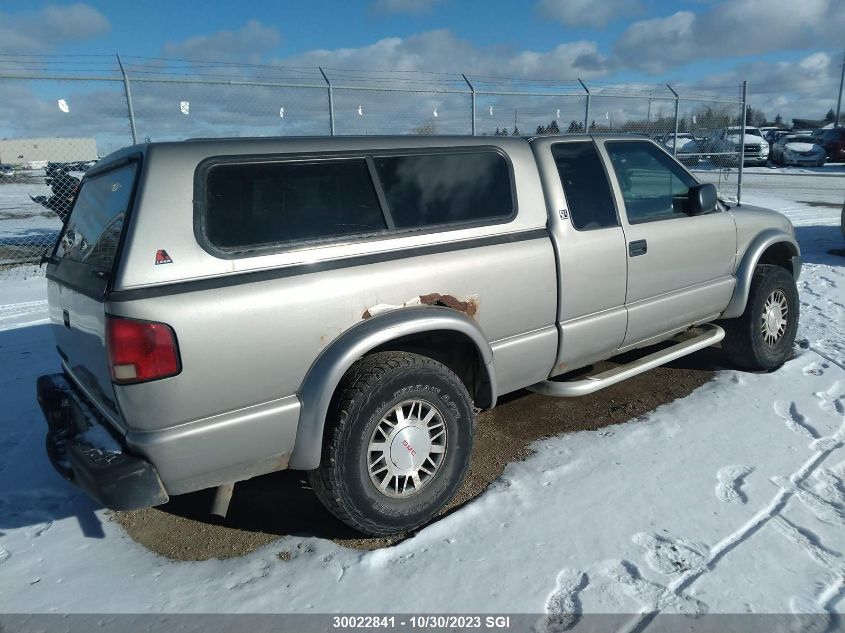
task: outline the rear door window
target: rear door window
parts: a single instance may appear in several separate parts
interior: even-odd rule
[[[205,203],[203,213],[203,228],[206,240],[219,250],[239,252],[282,244],[342,238],[348,236],[384,232],[387,227],[365,159],[352,158],[336,160],[235,163],[217,163],[208,168],[205,178]]]
[[[504,156],[492,150],[448,153],[442,152],[427,154],[376,156],[374,161],[392,219],[397,229],[418,229],[443,225],[492,223],[510,219],[516,213],[509,166]]]
[[[608,180],[603,163],[593,142],[589,141],[580,141],[553,144],[552,152],[564,190],[572,224],[580,231],[619,226],[616,210]]]

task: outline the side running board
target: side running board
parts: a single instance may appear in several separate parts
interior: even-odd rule
[[[629,363],[598,374],[581,379],[563,382],[547,380],[526,388],[531,391],[554,397],[572,397],[590,394],[644,372],[682,357],[719,342],[724,338],[726,332],[720,327],[712,323],[699,327],[704,331],[697,336]]]

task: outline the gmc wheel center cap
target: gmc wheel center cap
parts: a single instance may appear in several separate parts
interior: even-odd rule
[[[430,442],[427,432],[421,428],[409,425],[396,432],[391,442],[390,451],[390,459],[397,468],[403,470],[417,470],[430,453]]]

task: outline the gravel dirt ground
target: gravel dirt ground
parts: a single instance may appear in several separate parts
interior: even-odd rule
[[[209,514],[214,491],[206,490],[172,498],[167,505],[136,511],[111,513],[110,518],[121,525],[132,539],[152,551],[174,560],[200,560],[241,556],[286,535],[305,535],[327,538],[344,547],[367,550],[389,546],[407,537],[377,538],[363,536],[345,525],[324,509],[312,492],[303,473],[284,471],[237,483],[226,519],[221,519]],[[473,453],[470,471],[456,497],[434,522],[476,497],[501,475],[506,465],[530,454],[529,444],[539,439],[564,433],[597,429],[636,418],[662,405],[687,395],[710,379],[723,362],[719,349],[709,348],[591,395],[573,399],[558,399],[521,391],[500,398],[497,407],[478,416]],[[633,353],[595,367],[601,369],[629,360]]]

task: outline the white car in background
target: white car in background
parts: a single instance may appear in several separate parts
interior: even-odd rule
[[[825,149],[810,137],[805,135],[791,134],[782,137],[772,145],[771,156],[772,162],[784,165],[821,166],[825,165],[826,155]]]
[[[770,148],[769,143],[763,138],[763,134],[757,127],[745,126],[745,136],[743,141],[741,126],[724,128],[715,140],[710,149],[713,153],[724,154],[720,158],[721,163],[737,162],[742,145],[744,144],[744,165],[765,165],[768,160]],[[735,157],[724,155],[734,153]]]

